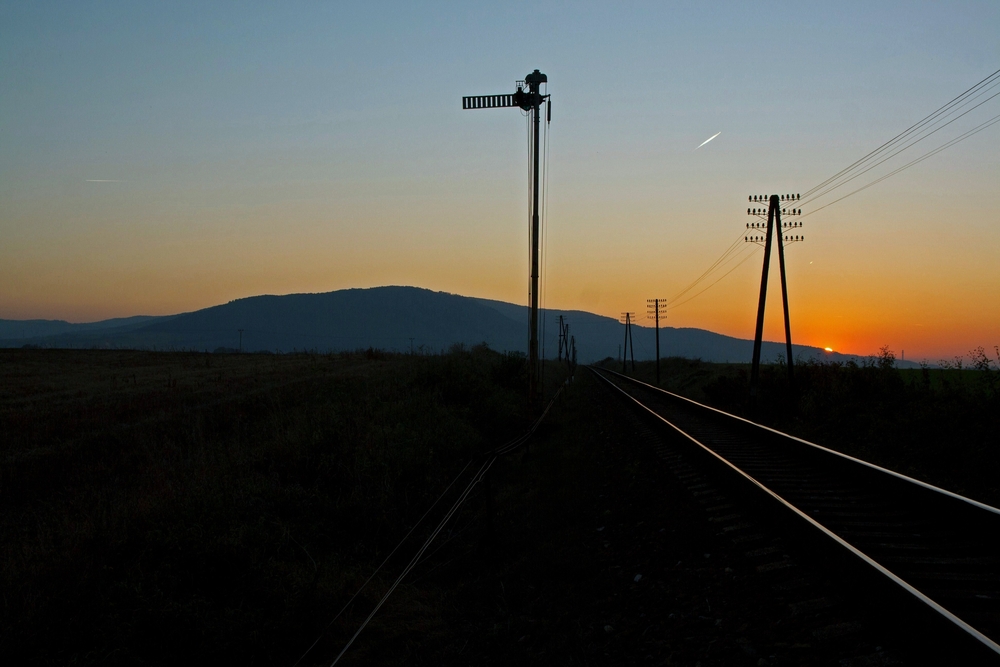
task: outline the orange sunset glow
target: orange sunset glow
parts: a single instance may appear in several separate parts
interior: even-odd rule
[[[514,113],[462,113],[461,95],[506,88],[528,65],[514,44],[477,53],[466,64],[436,57],[501,34],[514,18],[502,13],[455,33],[429,15],[411,17],[439,38],[412,45],[406,23],[388,16],[373,43],[348,47],[328,38],[326,30],[368,25],[363,11],[332,12],[289,41],[287,17],[263,41],[278,50],[269,56],[237,40],[238,30],[200,38],[192,52],[158,41],[151,47],[121,30],[108,46],[92,47],[60,22],[47,39],[61,39],[61,55],[29,59],[30,32],[6,42],[4,63],[20,77],[8,81],[0,106],[5,142],[0,189],[0,318],[87,321],[138,314],[161,315],[189,311],[248,296],[388,285],[409,285],[524,304],[527,292],[525,126]],[[717,273],[679,300],[669,299],[702,274],[745,229],[747,194],[805,191],[866,154],[986,75],[1000,55],[969,63],[956,39],[913,45],[906,70],[878,61],[878,46],[852,53],[840,37],[855,34],[857,22],[832,23],[822,32],[796,31],[798,41],[746,57],[728,38],[765,18],[741,11],[694,38],[678,25],[635,8],[629,21],[595,9],[551,27],[561,39],[534,39],[531,28],[514,40],[536,46],[531,62],[545,62],[557,104],[548,134],[542,302],[545,307],[584,310],[614,317],[657,293],[668,299],[667,326],[702,328],[742,338],[752,338],[762,259],[759,252],[723,278]],[[988,127],[956,146],[827,208],[815,209],[884,173],[895,161],[806,207],[805,241],[787,248],[789,302],[794,342],[864,355],[886,345],[914,360],[947,358],[1000,342],[1000,266],[993,255],[1000,239],[997,128]],[[898,158],[918,157],[996,114],[992,100]],[[783,339],[776,263],[771,272],[765,339]],[[590,92],[596,81],[627,89],[629,121]],[[87,20],[109,24],[126,19],[169,33],[169,19],[136,13],[125,18],[99,13]],[[154,70],[137,88],[129,67],[106,55],[123,50]],[[945,31],[977,25],[929,12],[926,24]],[[198,55],[222,45],[233,48],[233,70]],[[776,82],[777,107],[769,106],[755,81]],[[403,50],[424,55],[397,72]],[[859,23],[881,35],[878,13]],[[365,104],[355,105],[333,91],[348,89]],[[637,42],[624,27],[645,25]],[[686,63],[668,71],[650,63]]]

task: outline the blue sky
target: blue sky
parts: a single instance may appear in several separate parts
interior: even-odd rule
[[[466,3],[22,3],[0,7],[0,264],[0,316],[79,319],[188,310],[247,295],[400,283],[522,302],[526,283],[526,131],[517,110],[462,111],[461,95],[511,92],[515,81],[537,67],[548,74],[554,103],[550,142],[545,298],[550,305],[615,314],[657,294],[673,294],[702,272],[743,227],[746,194],[806,191],[1000,67],[1000,4],[988,3],[509,3],[499,7]],[[1000,130],[992,129],[895,178],[810,218],[809,241],[790,254],[791,292],[804,342],[868,349],[878,340],[935,354],[985,340],[1000,328],[996,315],[976,315],[978,299],[1000,297],[1000,279],[990,247],[996,247]],[[752,261],[687,307],[671,323],[749,335],[760,261]],[[956,132],[999,112],[992,102],[955,126]],[[906,332],[905,323],[920,319],[934,334]],[[696,152],[693,148],[717,131],[723,134]],[[925,307],[946,321],[925,321]]]

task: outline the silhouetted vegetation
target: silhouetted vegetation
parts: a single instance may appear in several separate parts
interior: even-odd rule
[[[259,355],[98,351],[22,350],[0,352],[5,378],[0,394],[0,587],[3,591],[0,650],[14,664],[92,664],[291,663],[427,507],[469,457],[508,439],[524,428],[525,360],[477,347],[428,356],[388,354],[376,350],[334,355]]]
[[[995,505],[1000,505],[1000,431],[997,427],[997,416],[1000,412],[1000,368],[982,347],[968,353],[972,363],[964,365],[962,356],[937,368],[896,369],[894,353],[886,346],[879,353],[859,363],[797,363],[794,392],[789,385],[784,361],[761,366],[760,394],[755,420],[783,431]],[[736,414],[749,416],[749,365],[715,364],[671,358],[663,362],[663,387]],[[636,371],[641,378],[652,383],[653,366],[647,363]]]

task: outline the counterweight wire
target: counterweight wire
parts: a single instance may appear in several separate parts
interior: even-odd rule
[[[481,481],[499,457],[514,452],[526,443],[532,437],[563,391],[561,386],[541,414],[524,434],[495,449],[483,457],[480,465],[465,488],[380,600],[351,637],[331,664],[332,667],[339,661],[406,576],[423,558],[424,554],[451,519],[458,512],[473,490]],[[453,480],[424,516],[442,499],[473,463],[471,460]],[[410,530],[393,552],[409,537],[414,529]],[[321,639],[321,634],[306,653]]]
[[[548,227],[547,207],[548,201],[547,197],[549,172],[549,143],[550,123],[546,120],[543,129],[543,140],[540,217],[543,232],[540,251],[542,259],[542,266],[540,281],[542,285],[541,292],[541,310],[542,324],[541,345],[542,349],[541,360],[545,361],[545,338],[547,319],[544,307],[547,302],[546,298],[548,283],[547,277],[548,273],[547,263],[548,257],[547,247]],[[544,89],[547,95],[547,82]]]
[[[296,667],[316,645],[335,622],[382,569],[391,558],[428,516],[461,476],[465,473],[472,461],[469,461],[449,484],[442,493],[417,521],[356,592],[351,597],[313,642],[292,666]]]

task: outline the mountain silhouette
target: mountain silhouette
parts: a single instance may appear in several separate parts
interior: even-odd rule
[[[327,293],[254,296],[188,313],[163,317],[132,317],[85,324],[40,320],[0,320],[0,347],[34,346],[60,348],[123,348],[212,351],[237,349],[240,345],[247,352],[339,351],[375,348],[392,351],[440,352],[455,344],[470,346],[484,343],[496,351],[527,352],[529,310],[526,306],[411,287],[390,286],[362,289],[347,289]],[[558,317],[562,314],[576,340],[579,362],[587,363],[618,355],[625,331],[617,320],[580,310],[543,310],[541,340],[545,358],[556,358],[558,342]],[[750,362],[753,342],[700,329],[660,327],[661,357],[676,356],[720,362]],[[650,327],[634,326],[633,333],[636,360],[649,360],[655,356],[654,330]],[[806,346],[792,346],[796,358],[844,361],[857,358]],[[761,358],[767,361],[784,358],[784,343],[764,342]]]

